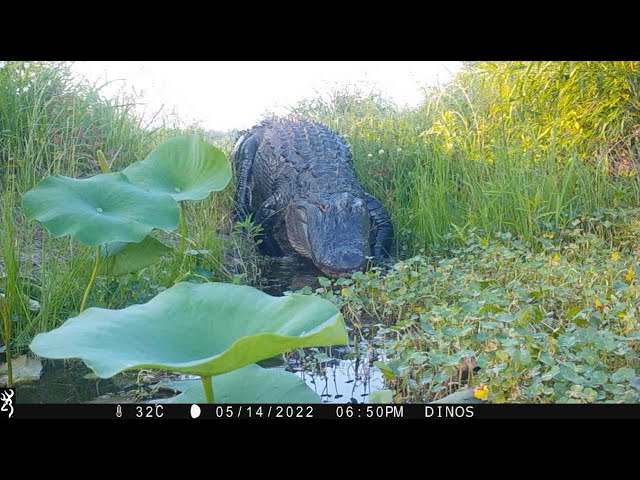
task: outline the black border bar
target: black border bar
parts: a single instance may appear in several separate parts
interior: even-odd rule
[[[286,405],[276,404],[224,404],[217,405],[153,404],[23,404],[14,404],[14,415],[10,420],[4,412],[0,413],[0,421],[16,421],[32,419],[54,420],[103,419],[124,421],[131,419],[154,421],[169,419],[193,419],[192,411],[196,416],[195,420],[252,420],[256,421],[273,420],[311,421],[321,419],[358,421],[387,419],[396,421],[409,420],[436,421],[459,420],[598,420],[640,420],[640,404],[480,404],[468,405],[436,404],[418,405],[414,404],[392,405],[350,404]]]

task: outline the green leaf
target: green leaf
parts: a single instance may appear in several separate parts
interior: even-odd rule
[[[101,255],[102,259],[99,274],[104,275],[108,275],[116,277],[137,271],[152,264],[160,257],[171,251],[172,249],[151,236],[147,236],[143,241],[138,243],[116,242],[110,242],[101,246]]]
[[[285,297],[273,297],[251,287],[219,283],[196,284],[183,282],[163,291],[147,303],[118,310],[90,308],[53,331],[37,335],[31,344],[31,349],[38,355],[49,358],[81,358],[99,377],[106,378],[127,369],[156,368],[204,376],[219,375],[276,355],[290,349],[315,346],[343,345],[348,343],[347,331],[341,314],[331,302],[313,296],[293,295]]]
[[[36,219],[41,223],[55,236],[70,235],[87,245],[96,246],[112,241],[141,242],[155,228],[173,230],[177,227],[179,212],[177,203],[169,196],[150,192],[130,182],[124,174],[119,173],[97,175],[86,179],[75,179],[59,175],[44,179],[23,196],[23,209],[27,219]]]
[[[394,403],[393,398],[393,391],[388,389],[384,390],[375,391],[371,392],[369,396],[370,403],[375,404],[390,404]]]
[[[635,372],[633,368],[626,367],[622,367],[612,374],[610,378],[611,382],[617,384],[630,380],[635,377]]]
[[[122,171],[133,182],[150,190],[171,195],[176,201],[191,200],[200,200],[206,198],[211,192],[223,190],[231,180],[231,165],[222,151],[202,140],[196,135],[188,135],[169,139],[159,145],[142,161],[134,163]]]
[[[376,361],[372,364],[376,367],[381,371],[385,379],[392,379],[400,375],[400,371],[399,369],[401,365],[401,360],[393,360],[388,362]]]
[[[457,391],[439,400],[431,402],[433,404],[475,404],[479,404],[486,403],[485,401],[475,398],[474,394],[474,390],[471,388],[466,388]]]
[[[489,304],[484,306],[480,309],[478,313],[482,314],[486,312],[494,312],[498,313],[505,312],[505,310],[499,306],[493,304]]]
[[[551,369],[540,377],[542,381],[546,381],[550,380],[560,373],[560,369],[558,366],[554,365]]]
[[[214,377],[213,382],[216,403],[277,404],[294,404],[321,403],[321,398],[307,386],[304,381],[294,374],[280,369],[265,369],[255,364],[251,364],[240,369]],[[202,382],[198,379],[164,383],[163,385],[182,392],[181,394],[164,401],[166,403],[206,403]]]
[[[568,319],[572,319],[578,314],[582,311],[582,308],[579,306],[571,308],[567,313],[566,316]]]

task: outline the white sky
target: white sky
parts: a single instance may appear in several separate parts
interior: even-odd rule
[[[144,110],[147,114],[154,113],[164,104],[166,111],[174,111],[187,122],[197,121],[203,128],[220,130],[250,128],[265,112],[286,113],[286,108],[303,99],[325,94],[335,88],[346,85],[354,85],[365,91],[379,91],[400,106],[417,106],[423,97],[422,90],[425,86],[446,83],[461,66],[461,62],[287,62],[250,62],[246,61],[228,62],[135,62],[131,61],[105,62],[75,62],[73,71],[91,81],[112,81],[101,91],[110,97],[122,88],[133,89],[143,95]]]

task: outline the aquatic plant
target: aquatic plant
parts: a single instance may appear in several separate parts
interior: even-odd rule
[[[220,283],[195,284],[185,282],[179,283],[159,294],[146,304],[136,305],[120,310],[89,308],[79,315],[66,321],[62,326],[49,332],[37,335],[30,346],[34,353],[47,358],[81,358],[99,377],[107,378],[128,369],[156,368],[200,376],[206,401],[213,404],[215,398],[212,377],[229,373],[294,348],[348,344],[348,338],[342,315],[331,302],[317,297],[302,295],[273,297],[251,287]],[[277,385],[290,385],[291,379],[285,375],[265,374],[259,378],[270,381],[262,388],[273,388]],[[236,380],[247,380],[238,372]],[[242,398],[248,402],[253,398]]]
[[[213,191],[221,190],[229,183],[231,174],[229,162],[221,151],[194,135],[171,138],[154,149],[145,160],[132,164],[122,172],[104,173],[83,179],[76,179],[60,175],[46,178],[23,196],[23,210],[27,218],[37,220],[55,236],[70,235],[82,243],[95,247],[94,264],[80,307],[82,313],[96,276],[100,272],[107,272],[114,276],[125,274],[148,265],[167,252],[168,247],[148,236],[154,228],[169,231],[177,229],[179,217],[178,200],[203,199]],[[109,171],[103,155],[98,155],[102,172]],[[182,215],[182,238],[186,237],[186,221]],[[102,257],[108,258],[107,268],[100,268]]]

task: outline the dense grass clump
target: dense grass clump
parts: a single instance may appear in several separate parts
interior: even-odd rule
[[[364,95],[348,90],[336,92],[331,98],[302,102],[293,112],[327,123],[349,139],[359,175],[366,186],[389,208],[398,231],[400,252],[415,253],[424,248],[435,250],[464,242],[471,229],[507,232],[530,241],[551,226],[562,226],[578,215],[617,205],[638,205],[638,185],[634,162],[640,110],[640,74],[638,62],[468,62],[452,82],[443,88],[427,92],[424,105],[416,109],[398,109],[378,95]]]
[[[21,208],[21,196],[44,177],[58,174],[79,178],[100,174],[97,151],[104,152],[109,170],[117,171],[143,158],[159,143],[169,137],[186,133],[204,133],[199,127],[183,125],[175,118],[163,117],[152,127],[135,108],[140,98],[125,92],[114,98],[107,98],[100,94],[100,86],[88,84],[73,77],[68,63],[44,62],[5,62],[0,64],[0,292],[3,312],[11,317],[11,342],[18,351],[23,350],[36,333],[50,330],[77,313],[90,271],[92,251],[66,237],[54,238],[38,224],[26,221]],[[119,279],[100,278],[87,305],[123,307],[136,302],[144,302],[161,290],[172,285],[179,276],[194,270],[211,278],[242,280],[251,279],[257,274],[250,264],[252,250],[231,233],[230,211],[232,188],[220,194],[185,207],[190,224],[186,255],[170,255],[156,265]],[[212,140],[228,153],[231,148],[229,136],[219,136]],[[228,262],[226,258],[231,251],[246,254],[247,261]],[[174,234],[161,239],[170,246],[179,243]]]

